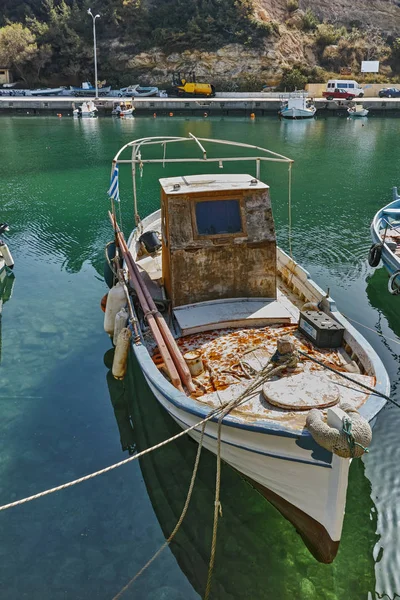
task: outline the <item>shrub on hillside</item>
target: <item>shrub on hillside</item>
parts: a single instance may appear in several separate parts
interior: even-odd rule
[[[284,69],[281,81],[279,85],[279,89],[283,91],[303,90],[307,82],[307,76],[297,67],[290,68]]]
[[[288,12],[293,12],[299,8],[299,4],[298,0],[287,0],[287,8]]]
[[[322,23],[317,26],[315,37],[315,41],[317,46],[322,49],[327,46],[336,44],[342,37],[346,36],[347,31],[346,31],[345,27],[337,28],[330,24]]]
[[[307,9],[302,17],[302,29],[305,31],[312,31],[318,28],[319,22],[317,18],[309,7]]]

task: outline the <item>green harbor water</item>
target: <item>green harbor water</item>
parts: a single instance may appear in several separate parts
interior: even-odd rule
[[[140,450],[171,436],[178,429],[149,393],[139,373],[131,371],[125,383],[116,382],[109,373],[111,344],[104,331],[100,301],[106,290],[102,274],[105,243],[111,239],[107,195],[112,157],[125,142],[146,136],[194,134],[203,137],[229,139],[265,146],[293,159],[293,254],[323,289],[329,288],[341,311],[350,318],[383,359],[392,382],[392,396],[399,401],[400,299],[387,293],[387,275],[381,267],[374,271],[367,264],[370,222],[377,209],[391,200],[391,186],[400,185],[400,156],[397,151],[400,120],[386,116],[352,121],[342,117],[317,118],[308,122],[281,122],[276,118],[155,118],[77,120],[28,116],[0,118],[0,219],[12,227],[6,238],[16,263],[11,299],[6,289],[0,326],[0,506],[82,476],[128,457],[121,449],[119,426],[123,445],[131,444]],[[150,456],[69,489],[0,513],[0,596],[2,600],[112,600],[149,559],[173,529],[185,502],[197,446],[185,437]],[[222,467],[222,508],[212,592],[213,600],[363,600],[400,598],[399,502],[400,498],[399,450],[400,409],[387,405],[377,421],[370,453],[365,460],[352,462],[342,542],[335,563],[323,566],[313,559],[292,526],[229,467]],[[204,450],[195,489],[186,520],[174,542],[121,597],[142,600],[195,600],[204,594],[211,541],[216,459]],[[263,177],[270,186],[279,245],[288,249],[287,171],[285,166],[269,165]],[[146,165],[139,186],[143,216],[158,207],[159,190],[150,181],[151,170]],[[121,173],[121,210],[126,233],[134,226],[129,174]],[[133,429],[126,417],[132,412]]]

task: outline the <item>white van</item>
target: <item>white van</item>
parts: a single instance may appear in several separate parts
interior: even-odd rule
[[[337,88],[341,88],[347,91],[354,93],[356,97],[364,97],[364,91],[362,87],[354,80],[340,80],[332,79],[328,81],[326,89],[327,92],[332,91]]]

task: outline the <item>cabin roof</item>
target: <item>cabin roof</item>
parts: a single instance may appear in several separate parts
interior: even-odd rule
[[[248,174],[201,174],[199,175],[182,176],[159,179],[160,183],[165,193],[168,194],[181,195],[190,192],[200,192],[221,191],[255,189],[267,189],[270,187]],[[175,190],[173,186],[179,186]]]

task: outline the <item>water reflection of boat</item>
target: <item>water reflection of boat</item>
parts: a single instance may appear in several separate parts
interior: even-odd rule
[[[2,325],[2,315],[4,304],[11,298],[14,285],[15,281],[15,277],[13,273],[6,269],[0,271],[0,362],[1,364],[2,350],[2,333],[1,329]]]
[[[370,484],[364,473],[364,464],[353,460],[350,471],[351,484],[348,493],[345,522],[340,550],[333,566],[322,565],[313,559],[290,524],[229,466],[222,464],[221,499],[223,515],[219,523],[216,561],[213,576],[212,599],[231,600],[275,598],[296,598],[316,600],[351,596],[350,590],[357,584],[357,598],[366,598],[375,588],[373,549],[379,539],[376,533],[376,512],[370,496]],[[166,552],[172,551],[183,573],[198,594],[204,595],[211,545],[216,463],[215,458],[209,451],[203,450],[189,510],[177,535]],[[171,534],[181,514],[192,474],[197,447],[187,436],[139,459],[142,475],[155,513],[165,538]],[[138,365],[133,362],[128,370],[124,389],[134,427],[133,439],[139,452],[177,434],[181,429],[162,408],[149,390]],[[149,559],[150,555],[143,555],[143,565]],[[116,388],[110,387],[110,393],[119,393]],[[153,574],[159,563],[150,566]],[[339,588],[340,595],[334,595]],[[131,592],[134,596],[134,583]]]

